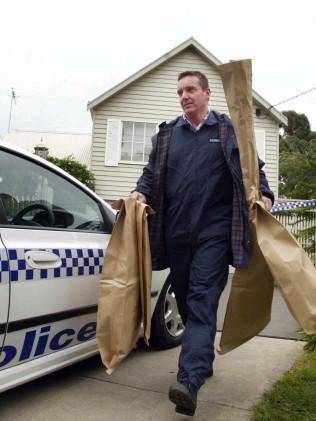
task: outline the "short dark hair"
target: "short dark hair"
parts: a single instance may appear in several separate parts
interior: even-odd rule
[[[178,81],[179,81],[185,77],[190,76],[194,76],[198,78],[199,80],[200,85],[204,91],[205,90],[210,87],[209,86],[208,80],[205,74],[199,71],[183,71],[185,72],[181,72],[178,76]]]

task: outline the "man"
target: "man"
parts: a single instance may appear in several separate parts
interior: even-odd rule
[[[170,387],[169,398],[176,406],[176,411],[188,415],[194,415],[197,403],[197,392],[207,378],[213,375],[214,345],[218,301],[227,281],[229,264],[239,267],[248,267],[250,236],[248,222],[248,208],[246,202],[236,137],[230,120],[226,115],[208,110],[208,104],[211,93],[206,76],[198,71],[187,71],[179,74],[177,91],[184,114],[168,124],[162,123],[159,127],[159,132],[153,139],[153,146],[148,163],[143,172],[131,197],[150,204],[156,212],[149,222],[149,230],[151,245],[153,268],[157,270],[170,267],[172,287],[175,293],[180,314],[186,327],[179,359],[177,383]],[[265,164],[259,160],[260,172],[260,188],[266,209],[271,210],[274,198],[261,167]]]

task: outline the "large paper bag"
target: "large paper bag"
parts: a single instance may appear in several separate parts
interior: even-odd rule
[[[263,208],[258,205],[258,218],[257,229],[258,243],[266,262],[275,281],[279,286],[287,304],[294,317],[307,334],[316,334],[316,270],[308,255],[301,246],[289,232],[284,227],[280,222]]]
[[[233,277],[232,286],[225,317],[219,352],[224,353],[229,351],[240,345],[260,332],[270,320],[272,295],[275,281],[279,285],[290,310],[298,322],[307,333],[316,333],[316,270],[303,249],[279,222],[270,214],[266,212],[260,199],[258,164],[254,133],[252,101],[252,73],[250,60],[232,62],[219,66],[228,106],[237,138],[239,148],[243,179],[247,201],[249,208],[249,220],[252,236],[252,247],[250,261],[248,269],[237,269]]]
[[[227,305],[226,313],[220,342],[219,353],[225,353],[237,347],[250,339],[259,333],[271,321],[271,312],[273,293],[274,288],[273,279],[259,246],[257,239],[257,231],[256,227],[257,219],[257,214],[254,219],[250,222],[250,226],[252,239],[251,248],[251,256],[248,268],[236,270],[233,276],[231,291]]]
[[[112,204],[113,209],[120,210],[106,251],[103,271],[100,282],[97,321],[97,342],[103,363],[107,369],[107,373],[111,374],[118,363],[123,360],[136,345],[142,322],[144,330],[144,339],[148,343],[150,332],[151,310],[151,281],[152,271],[147,222],[147,214],[154,213],[150,207],[131,198],[126,198]]]

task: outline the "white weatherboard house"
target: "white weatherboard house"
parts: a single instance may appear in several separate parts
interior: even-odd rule
[[[180,72],[187,70],[199,70],[205,73],[208,78],[212,92],[210,102],[210,107],[220,112],[228,113],[223,87],[217,66],[222,63],[194,39],[191,38],[108,91],[88,103],[88,108],[91,112],[93,123],[91,162],[91,169],[96,178],[96,192],[106,200],[111,201],[127,196],[134,187],[143,167],[147,161],[151,146],[150,138],[156,132],[158,124],[164,121],[169,121],[182,113],[176,93],[177,77]],[[286,117],[255,92],[253,92],[253,109],[256,139],[259,156],[266,162],[265,169],[271,186],[277,197],[278,175],[278,145],[279,125],[288,123]]]

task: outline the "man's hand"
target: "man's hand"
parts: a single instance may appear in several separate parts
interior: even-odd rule
[[[262,196],[262,200],[264,204],[266,210],[269,211],[271,210],[272,206],[272,200],[269,198],[263,195]]]
[[[131,196],[130,197],[139,201],[143,203],[146,203],[146,196],[143,194],[139,192],[135,191],[129,195]]]

